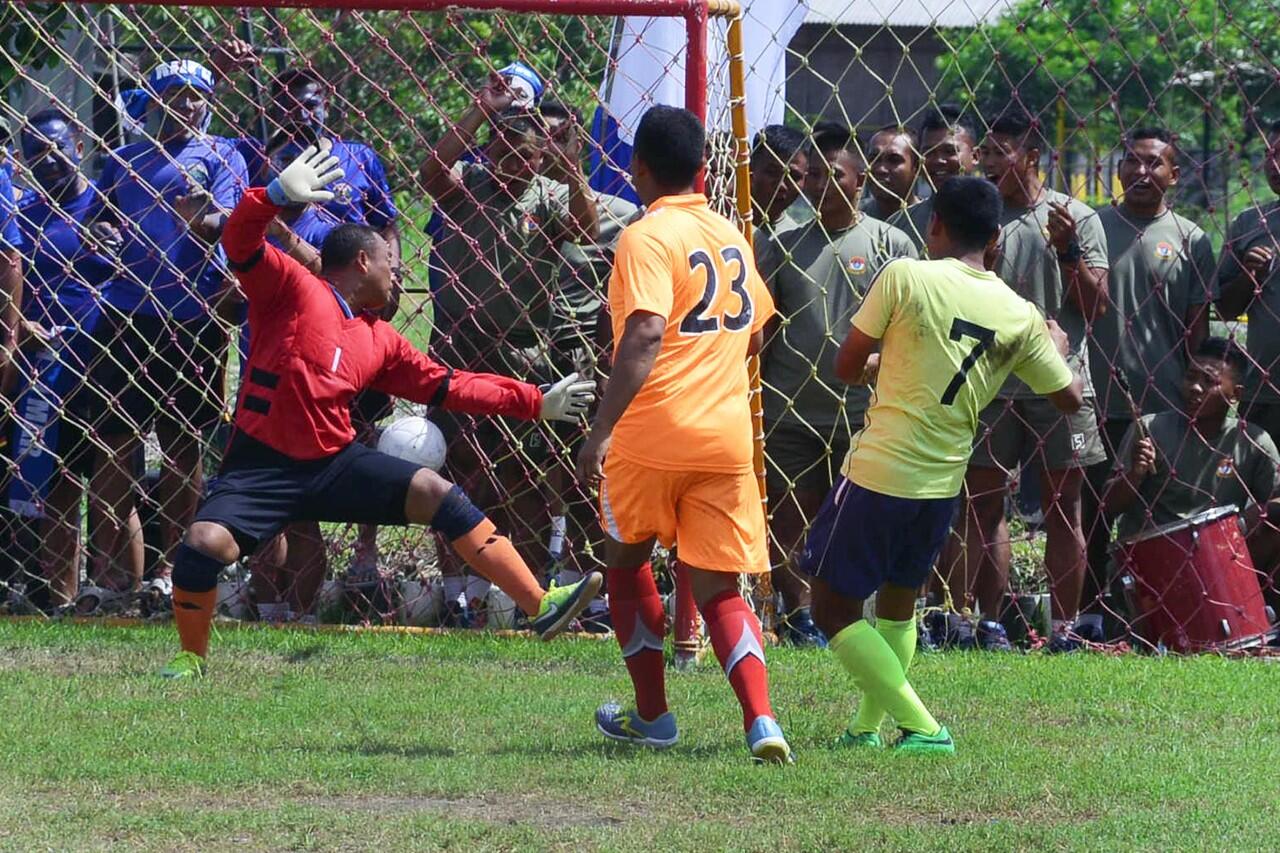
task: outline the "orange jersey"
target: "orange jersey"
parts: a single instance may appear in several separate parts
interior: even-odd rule
[[[638,310],[660,315],[668,322],[654,368],[614,429],[610,451],[632,462],[664,470],[736,473],[752,471],[753,443],[747,363],[749,339],[774,313],[774,304],[755,266],[754,256],[744,237],[729,220],[711,211],[703,194],[661,197],[644,216],[621,233],[609,289],[609,302],[615,342],[621,340],[627,317]]]

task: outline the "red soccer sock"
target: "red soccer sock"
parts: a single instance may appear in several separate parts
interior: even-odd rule
[[[721,663],[743,710],[746,731],[758,716],[774,717],[768,694],[768,680],[759,621],[736,590],[728,590],[710,599],[701,608],[716,656]]]
[[[636,569],[609,568],[607,574],[609,608],[613,626],[635,689],[636,710],[642,719],[651,721],[667,712],[663,648],[665,629],[665,614],[649,562]]]

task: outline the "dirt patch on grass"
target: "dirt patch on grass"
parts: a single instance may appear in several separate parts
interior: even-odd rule
[[[608,805],[583,803],[528,794],[481,796],[384,795],[361,793],[326,795],[303,792],[265,792],[256,790],[225,794],[204,792],[152,791],[121,793],[94,790],[91,795],[93,803],[121,812],[154,812],[158,810],[197,808],[205,812],[245,810],[269,811],[285,807],[312,808],[330,814],[412,815],[422,813],[478,823],[529,826],[541,829],[586,828],[606,828],[624,825],[627,821],[646,818],[644,807],[613,803]],[[12,801],[26,800],[27,806],[38,805],[56,811],[65,810],[68,803],[68,791],[27,790]],[[0,805],[10,798],[0,791]]]
[[[8,646],[0,648],[0,673],[29,672],[38,672],[60,676],[91,675],[118,675],[125,674],[136,668],[128,659],[116,654],[85,654],[84,649],[69,649]]]
[[[616,811],[591,804],[584,804],[535,796],[451,797],[356,795],[343,797],[324,796],[290,800],[291,804],[317,807],[325,810],[404,814],[422,812],[434,812],[450,818],[489,823],[530,826],[549,829],[572,827],[610,827],[622,825],[626,820]],[[630,818],[635,818],[638,813],[634,810],[628,810]]]

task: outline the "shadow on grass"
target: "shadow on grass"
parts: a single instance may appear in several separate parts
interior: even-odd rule
[[[324,654],[326,650],[324,644],[317,643],[290,650],[285,656],[286,663],[297,664],[304,663],[313,658]]]
[[[574,758],[602,758],[614,761],[643,761],[655,756],[668,756],[677,760],[694,760],[746,754],[746,746],[727,743],[687,745],[678,743],[668,748],[658,749],[601,739],[575,742],[518,744],[491,747],[486,751],[488,755],[503,756],[521,756],[544,759],[550,755]]]

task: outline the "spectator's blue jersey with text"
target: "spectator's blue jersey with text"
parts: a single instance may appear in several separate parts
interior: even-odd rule
[[[368,225],[378,229],[384,228],[398,218],[398,211],[394,203],[383,165],[376,153],[366,144],[335,138],[331,154],[337,158],[345,176],[327,188],[334,193],[334,198],[323,207],[340,221]],[[262,142],[252,138],[240,138],[235,144],[247,163],[253,186],[265,186],[272,176]],[[311,243],[318,248],[319,243]]]
[[[177,199],[200,188],[208,192],[216,206],[228,211],[235,207],[249,182],[244,160],[230,140],[209,136],[161,144],[142,142],[125,146],[108,155],[98,183],[107,206],[104,217],[118,221],[124,237],[121,255],[123,270],[107,301],[123,311],[161,316],[182,322],[207,314],[209,304],[222,288],[227,275],[221,246],[201,241],[172,210]]]
[[[58,326],[70,326],[81,332],[91,332],[100,300],[109,298],[118,269],[115,259],[92,251],[85,243],[89,221],[99,203],[98,190],[90,183],[83,193],[71,199],[53,202],[37,192],[28,192],[19,207],[17,216],[26,266],[22,310],[23,315],[49,329]]]
[[[16,208],[14,188],[12,182],[12,164],[7,160],[0,166],[0,249],[7,248],[20,248],[21,237],[15,215]]]

